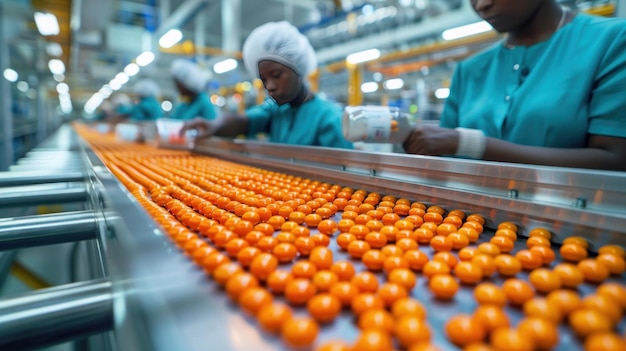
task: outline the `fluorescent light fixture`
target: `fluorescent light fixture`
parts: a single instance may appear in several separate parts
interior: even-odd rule
[[[56,89],[59,94],[65,94],[69,93],[69,86],[65,83],[59,83],[58,85],[57,83]]]
[[[183,35],[181,31],[177,29],[171,29],[163,35],[159,40],[159,45],[164,48],[169,48],[171,47],[180,41],[183,37]]]
[[[123,85],[124,84],[126,84],[129,80],[129,76],[125,73],[123,72],[119,72],[113,79]]]
[[[113,90],[108,84],[104,84],[99,91],[100,94],[105,98],[107,98],[112,94]]]
[[[172,110],[173,106],[172,102],[168,100],[166,100],[161,103],[161,107],[163,111],[168,112]]]
[[[233,70],[237,68],[238,64],[237,60],[231,58],[215,63],[213,69],[217,74],[221,74]]]
[[[58,59],[52,59],[48,62],[48,66],[53,75],[56,74],[64,74],[65,72],[65,67],[64,62]]]
[[[446,30],[442,34],[442,38],[445,40],[453,40],[469,36],[475,35],[480,33],[487,32],[494,28],[485,21],[484,21],[474,23]]]
[[[374,92],[378,90],[378,83],[376,82],[366,82],[362,84],[361,85],[361,91],[364,93],[370,93]]]
[[[22,92],[27,92],[29,88],[30,88],[28,83],[24,81],[19,81],[16,85],[17,89],[21,91]]]
[[[58,22],[56,16],[50,13],[35,12],[34,17],[38,30],[42,35],[47,36],[54,35],[58,35],[60,31]]]
[[[393,90],[400,89],[404,86],[404,82],[403,79],[399,78],[394,78],[396,79],[390,79],[384,82],[383,84],[386,90]]]
[[[54,74],[53,77],[54,80],[58,82],[63,82],[65,78],[64,74]]]
[[[155,57],[154,53],[153,53],[149,51],[145,51],[136,58],[136,61],[137,65],[144,67],[151,63],[153,60],[154,62]]]
[[[346,57],[346,61],[351,64],[356,64],[373,60],[379,58],[381,54],[380,55],[380,50],[376,49],[370,49],[364,51],[353,53],[349,55]]]
[[[4,78],[10,82],[15,82],[17,81],[19,77],[18,73],[15,70],[8,68],[4,70],[3,74]]]
[[[58,57],[59,57],[64,53],[60,44],[55,42],[50,42],[46,44],[46,51],[49,56]]]
[[[111,80],[108,85],[109,85],[110,89],[113,89],[111,90],[115,91],[119,90],[122,86],[123,85],[119,82],[115,80]]]
[[[100,105],[103,101],[104,100],[103,96],[99,93],[95,93],[85,104],[84,109],[85,112],[89,114],[93,113]]]
[[[449,88],[440,88],[435,90],[435,97],[438,99],[445,99],[449,97],[450,92]]]
[[[124,69],[124,73],[131,77],[137,74],[140,70],[140,66],[134,63],[129,63]]]
[[[73,111],[73,107],[71,101],[70,95],[68,94],[61,94],[63,95],[59,95],[59,101],[61,110],[63,113],[68,114],[72,112]]]

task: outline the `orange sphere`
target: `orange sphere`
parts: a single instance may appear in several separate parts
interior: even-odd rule
[[[313,320],[306,317],[295,317],[286,321],[281,328],[281,334],[284,341],[289,345],[296,347],[305,347],[313,344],[316,339],[319,332],[319,325]]]
[[[445,332],[448,338],[452,343],[461,347],[473,343],[478,343],[483,341],[487,335],[487,331],[482,324],[476,322],[473,316],[460,314],[449,319],[445,326]]]

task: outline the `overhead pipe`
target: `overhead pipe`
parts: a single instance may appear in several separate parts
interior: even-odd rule
[[[3,251],[28,247],[42,246],[84,240],[95,239],[98,232],[98,227],[95,212],[91,211],[76,211],[78,212],[31,216],[15,218],[3,219],[0,223],[0,251]]]
[[[42,189],[28,190],[22,189],[11,192],[9,187],[9,192],[0,191],[0,208],[2,207],[21,206],[28,205],[32,206],[37,205],[56,204],[78,202],[83,202],[87,200],[87,190],[84,185],[79,186],[64,187],[53,189]]]
[[[86,337],[113,329],[114,324],[113,299],[112,283],[103,279],[70,284],[57,287],[39,290],[16,297],[0,300],[0,349],[10,350],[40,348]]]
[[[0,187],[18,186],[25,185],[43,184],[48,183],[66,182],[85,181],[85,173],[83,172],[46,173],[28,171],[26,172],[0,172]]]

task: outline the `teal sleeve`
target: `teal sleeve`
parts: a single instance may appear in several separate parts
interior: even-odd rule
[[[463,63],[459,62],[453,74],[452,80],[451,80],[449,96],[445,101],[442,113],[440,117],[440,126],[446,128],[455,128],[459,126],[459,99],[461,95],[459,90],[463,82],[461,78],[462,64]]]
[[[248,135],[255,138],[258,133],[269,133],[269,123],[271,118],[272,108],[272,102],[267,100],[259,105],[252,106],[245,111],[245,114],[248,120]]]
[[[344,138],[342,128],[342,111],[339,109],[332,109],[333,112],[326,117],[328,118],[323,118],[318,131],[318,140],[320,146],[350,149],[353,149],[353,144]]]
[[[626,138],[626,26],[622,25],[620,30],[615,34],[613,42],[604,53],[595,78],[595,83],[591,95],[589,107],[589,122],[588,133],[592,134]]]
[[[215,119],[217,115],[215,107],[208,98],[202,100],[201,111],[200,116],[205,119],[211,120]]]

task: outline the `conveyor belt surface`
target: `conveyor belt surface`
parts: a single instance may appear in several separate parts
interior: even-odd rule
[[[380,288],[374,293],[387,299],[386,311],[391,312],[395,295],[386,295],[385,291],[396,289],[398,285],[387,285],[381,289],[391,275],[383,270],[366,268],[356,249],[343,250],[338,246],[343,239],[371,246],[386,241],[390,246],[374,252],[386,252],[387,259],[397,254],[399,246],[406,245],[404,251],[421,252],[431,261],[453,257],[459,262],[477,252],[490,253],[495,245],[512,256],[501,256],[514,263],[498,266],[498,271],[479,279],[481,283],[490,282],[502,287],[508,279],[517,278],[529,284],[529,274],[541,267],[552,273],[557,265],[567,263],[586,278],[584,282],[573,282],[570,290],[580,296],[587,310],[600,311],[601,318],[609,318],[608,330],[622,344],[626,325],[623,316],[625,291],[623,250],[606,242],[594,242],[593,251],[600,251],[600,256],[584,248],[590,241],[581,237],[567,239],[570,234],[556,227],[548,228],[552,236],[558,236],[564,246],[551,244],[546,252],[555,254],[554,260],[526,250],[531,243],[542,244],[538,239],[527,241],[532,227],[522,228],[512,222],[495,220],[489,212],[479,213],[475,220],[466,220],[474,212],[445,203],[433,203],[427,199],[403,197],[406,190],[385,194],[364,188],[354,188],[350,179],[345,179],[345,184],[327,182],[183,151],[163,150],[140,144],[122,143],[79,126],[80,133],[100,159],[157,224],[152,233],[132,233],[136,238],[119,238],[120,242],[134,246],[124,252],[141,252],[143,265],[149,258],[151,267],[131,267],[131,272],[147,279],[136,282],[139,297],[142,293],[149,297],[137,303],[154,319],[161,315],[162,321],[148,321],[151,342],[155,350],[184,345],[186,349],[259,350],[289,349],[289,340],[264,332],[253,314],[240,310],[255,306],[244,298],[236,303],[227,296],[233,292],[224,286],[248,269],[238,255],[246,247],[258,247],[250,253],[268,252],[276,256],[289,256],[290,250],[297,249],[297,257],[277,265],[276,269],[293,273],[294,262],[316,261],[306,253],[308,245],[330,248],[334,262],[349,262],[357,272],[373,271]],[[429,286],[428,274],[401,252],[398,259],[383,261],[390,267],[408,265],[418,282],[406,290],[409,297],[426,308],[425,328],[431,333],[421,342],[445,351],[458,349],[447,334],[445,325],[458,314],[472,315],[478,306],[474,296],[475,284],[461,284],[451,299],[436,298]],[[338,340],[364,351],[358,319],[350,306],[345,306],[331,323],[311,323],[320,329],[311,345],[303,341],[305,348],[317,349],[331,340]],[[604,321],[590,320],[582,328],[577,325],[582,316],[569,319],[564,315],[557,324],[558,340],[554,350],[582,350],[591,337],[575,335],[572,324],[581,335],[593,328],[603,329]],[[509,302],[502,309],[514,331],[528,315],[541,315],[543,319],[555,317],[554,309],[543,309],[546,293],[538,291],[538,285],[531,289],[538,303],[524,307],[510,303],[518,294],[507,295]],[[268,293],[273,284],[265,282],[263,271],[253,267],[248,270],[260,282],[256,296],[287,304],[295,316],[310,319],[310,312],[301,304],[295,304],[280,293]],[[488,220],[480,236],[451,235],[439,221],[455,223],[453,233],[463,227],[483,228],[475,224],[481,217]],[[394,349],[417,351],[420,346],[399,344],[395,328],[382,336],[393,338]],[[310,209],[333,221],[314,226],[314,217],[303,217]],[[261,221],[275,226],[270,234],[263,235],[253,212],[260,215]],[[617,283],[618,298],[596,298],[609,295],[611,283]],[[417,233],[418,227],[430,227],[434,240]],[[449,277],[458,282],[461,274],[451,266]],[[574,251],[563,250],[569,260],[564,260],[560,252],[565,245],[573,245]],[[374,209],[397,215],[376,219],[382,212],[366,212]],[[158,286],[163,292],[158,295],[145,292]],[[296,222],[295,229],[282,226],[290,219]],[[383,233],[383,237],[366,236],[367,231]],[[515,332],[506,345],[513,349]],[[279,243],[284,243],[285,251],[276,252]],[[582,253],[591,258],[575,258],[575,253]],[[414,335],[425,329],[421,325],[410,334]],[[493,339],[491,335],[483,339],[486,346]],[[531,337],[525,332],[520,346]],[[125,258],[135,266],[141,261]],[[510,242],[494,237],[513,237]],[[513,274],[502,274],[506,268],[513,270]],[[317,294],[323,293],[323,285],[318,285]],[[610,267],[614,274],[603,276]],[[458,251],[463,246],[477,250],[470,250]],[[334,229],[332,223],[346,225]],[[393,317],[391,321],[398,324],[399,318]],[[310,239],[296,241],[298,236]],[[373,182],[372,190],[380,186]],[[436,252],[451,252],[448,256]]]

